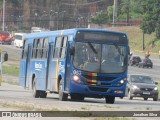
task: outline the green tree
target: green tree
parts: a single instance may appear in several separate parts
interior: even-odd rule
[[[107,11],[99,11],[101,12],[97,12],[97,14],[90,19],[90,21],[96,24],[103,24],[107,23],[109,19]]]
[[[127,17],[127,12],[129,16],[128,15],[129,19],[141,18],[142,14],[142,8],[140,2],[141,4],[141,0],[121,0],[120,4],[118,6],[118,19],[126,19]]]
[[[138,19],[142,17],[142,12],[141,1],[139,0],[120,0],[118,1],[117,10],[117,20],[128,19],[134,19],[138,18]],[[107,23],[112,21],[113,15],[113,6],[108,6],[107,9],[102,12],[98,12],[95,16],[91,18],[91,22],[98,24]]]
[[[141,3],[143,10],[143,21],[140,27],[142,29],[144,33],[151,34],[153,32],[157,33],[156,34],[156,37],[159,38],[160,38],[160,9],[159,4],[160,6],[160,0],[144,0],[146,1],[141,1]]]
[[[113,15],[113,6],[108,6],[107,10],[107,14],[108,14],[109,21],[112,21]]]

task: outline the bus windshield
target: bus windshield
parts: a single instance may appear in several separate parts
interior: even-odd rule
[[[126,70],[127,64],[127,48],[128,47],[115,44],[102,44],[86,42],[76,42],[75,45],[75,52],[73,62],[73,64],[75,68],[80,69],[86,71],[94,72],[99,73],[118,73],[123,72]]]

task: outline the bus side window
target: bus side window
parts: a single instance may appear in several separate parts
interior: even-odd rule
[[[39,39],[34,39],[33,48],[32,54],[32,58],[37,58],[37,48],[39,41]]]
[[[48,40],[49,42],[48,38],[45,38],[43,42],[42,54],[42,58],[47,58],[48,48]]]
[[[24,40],[23,45],[22,51],[22,55],[21,58],[24,59],[26,58],[28,49],[27,47],[28,43],[27,45],[27,40]]]
[[[42,56],[42,51],[43,39],[41,39],[43,38],[39,39],[39,41],[37,45],[37,58],[41,58]]]
[[[59,57],[64,58],[65,58],[66,53],[66,49],[68,37],[66,36],[63,37],[63,42],[61,48],[61,49],[60,53],[61,51],[60,55],[62,55]]]
[[[40,39],[37,39],[36,46],[36,56],[35,54],[36,57],[34,58],[38,58],[38,50],[39,48],[38,47],[40,43]]]
[[[35,58],[36,48],[36,39],[34,39],[33,44],[32,57],[33,58]]]
[[[55,48],[54,52],[55,50],[54,54],[54,58],[59,58],[60,54],[60,52],[62,41],[62,37],[57,37],[56,40],[55,44]]]

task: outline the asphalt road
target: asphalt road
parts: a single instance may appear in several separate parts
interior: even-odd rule
[[[154,78],[155,80],[160,82],[160,60],[158,55],[152,54],[150,56],[151,61],[152,59],[153,64],[153,68],[140,68],[137,66],[129,66],[129,68],[128,73],[131,74],[145,74],[150,76]],[[134,52],[133,56],[134,55],[137,55],[141,57],[142,58],[144,58],[144,53],[142,52]]]
[[[154,65],[153,68],[140,68],[136,66],[129,66],[129,68],[128,73],[131,74],[145,74],[150,76],[156,80],[154,81],[160,81],[160,66],[156,65]]]

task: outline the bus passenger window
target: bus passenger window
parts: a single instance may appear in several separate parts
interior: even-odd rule
[[[37,47],[37,58],[41,58],[42,56],[42,49],[43,39],[39,39],[39,41]]]
[[[24,40],[22,51],[22,57],[21,55],[22,59],[25,59],[27,55],[28,48],[27,44],[28,45],[26,40]]]
[[[63,42],[61,50],[61,58],[65,58],[66,52],[67,40],[69,38],[65,37],[63,38]]]
[[[62,41],[62,37],[57,37],[56,40],[55,47],[54,58],[59,58],[60,54],[60,52]]]
[[[39,39],[34,39],[33,45],[32,58],[36,58],[36,53],[37,41]]]
[[[47,58],[48,48],[48,38],[45,38],[43,42],[42,54],[42,58]]]
[[[39,57],[38,56],[38,49],[40,41],[40,39],[37,39],[36,46],[36,51],[35,58]]]

